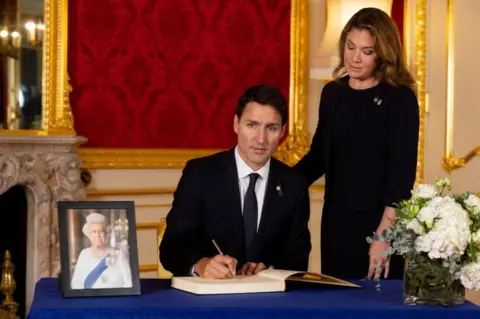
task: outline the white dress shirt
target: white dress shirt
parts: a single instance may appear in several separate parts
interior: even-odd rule
[[[249,166],[246,163],[240,156],[237,145],[234,152],[238,175],[242,213],[243,213],[244,201],[245,196],[248,188],[251,173],[256,173],[260,175],[256,182],[255,189],[256,196],[257,200],[258,208],[257,231],[259,226],[261,218],[266,188],[266,184],[267,184],[270,166],[270,158],[268,161],[263,167],[256,171],[255,171]]]

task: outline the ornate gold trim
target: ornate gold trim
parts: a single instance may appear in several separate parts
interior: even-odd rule
[[[139,268],[139,272],[157,272],[157,270],[158,266],[155,264],[146,264],[144,265],[140,265]]]
[[[81,158],[84,168],[98,169],[99,168],[114,168],[118,169],[139,168],[182,168],[188,159],[209,155],[220,150],[216,149],[194,150],[196,149],[108,149],[86,148],[79,148],[77,151]]]
[[[426,52],[427,32],[426,28],[427,24],[427,0],[416,0],[415,7],[415,76],[417,87],[417,94],[420,111],[420,125],[419,130],[418,153],[416,176],[416,183],[422,183],[424,179],[424,165],[425,143],[425,127],[426,111],[427,107],[426,102]]]
[[[404,13],[403,20],[403,37],[404,53],[404,57],[406,61],[408,67],[410,67],[411,62],[410,58],[412,53],[411,50],[411,31],[412,29],[410,13],[410,0],[404,0],[403,15]]]
[[[8,249],[4,254],[4,260],[1,267],[0,291],[4,297],[2,302],[0,306],[0,319],[4,318],[7,319],[18,319],[21,318],[17,316],[18,308],[19,304],[13,300],[13,294],[17,286],[14,275],[15,266],[11,260],[11,255]]]
[[[0,134],[42,135],[75,135],[73,124],[73,120],[69,100],[69,95],[71,88],[67,72],[68,0],[44,0],[44,9],[45,31],[43,47],[43,67],[42,126],[42,130],[0,130]]]
[[[161,188],[142,188],[120,189],[95,189],[93,188],[87,189],[87,197],[113,196],[131,196],[154,195],[173,195],[176,189],[175,187],[163,187]],[[309,191],[313,191],[324,192],[324,185],[314,185],[309,186]],[[164,205],[162,204],[144,204],[147,205]],[[136,206],[142,207],[141,204]]]
[[[314,184],[310,186],[309,189],[311,191],[324,192],[325,188],[325,186],[323,185],[316,185]]]
[[[446,171],[450,173],[452,171],[456,169],[464,167],[470,160],[476,156],[480,156],[480,145],[477,145],[476,147],[471,150],[464,156],[460,158],[455,158],[453,154],[453,149],[449,152],[448,150],[446,153],[443,160],[443,167]]]
[[[158,222],[146,222],[144,223],[137,223],[136,225],[136,229],[139,230],[144,230],[157,229],[159,224]]]
[[[160,203],[158,204],[136,204],[135,207],[138,208],[149,208],[166,207],[170,207],[173,205],[170,203]]]
[[[454,142],[454,90],[455,72],[454,67],[455,63],[454,48],[454,0],[447,0],[447,80],[446,103],[446,118],[445,141],[445,151],[442,163],[444,170],[450,173],[453,170],[464,167],[470,160],[476,156],[480,156],[480,145],[476,146],[463,157],[459,158],[455,158],[454,153],[453,140]]]
[[[291,65],[290,69],[289,132],[288,136],[278,149],[274,156],[290,165],[298,161],[306,152],[309,146],[309,141],[306,123],[306,106],[308,71],[308,11],[307,0],[291,0],[291,33],[290,48],[291,52],[290,61]],[[193,149],[114,149],[80,148],[78,152],[83,162],[83,167],[88,168],[182,168],[188,159],[208,155],[221,150],[218,149],[201,150]]]
[[[174,194],[175,188],[171,187],[165,187],[163,188],[144,188],[120,189],[87,189],[87,197],[113,196],[146,195],[169,195]]]

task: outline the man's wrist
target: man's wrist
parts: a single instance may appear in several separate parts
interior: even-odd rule
[[[205,258],[203,258],[199,260],[195,263],[194,264],[191,269],[191,275],[196,277],[200,277],[199,272],[197,268],[198,268],[197,266],[199,265],[200,261],[201,261]]]
[[[193,265],[190,270],[190,275],[193,276],[197,277],[198,275],[195,271],[195,265]]]

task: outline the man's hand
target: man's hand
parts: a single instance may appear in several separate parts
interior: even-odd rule
[[[267,268],[264,263],[254,263],[250,262],[245,264],[244,264],[240,271],[240,275],[248,275],[257,274],[261,271],[266,269]],[[269,269],[273,269],[273,266],[270,266]]]
[[[212,258],[203,258],[196,263],[194,267],[194,272],[203,278],[216,279],[222,279],[235,277],[236,271],[237,261],[235,258],[225,255],[217,255]]]

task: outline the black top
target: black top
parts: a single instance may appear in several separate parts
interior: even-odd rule
[[[322,92],[319,110],[319,120],[310,150],[295,167],[302,172],[310,184],[325,174],[326,182],[325,201],[357,210],[378,209],[385,206],[392,206],[395,202],[409,198],[416,176],[417,152],[419,132],[419,108],[416,96],[412,89],[405,86],[393,86],[383,81],[371,88],[363,90],[352,89],[348,83],[348,76],[338,81],[332,81],[325,86]]]

